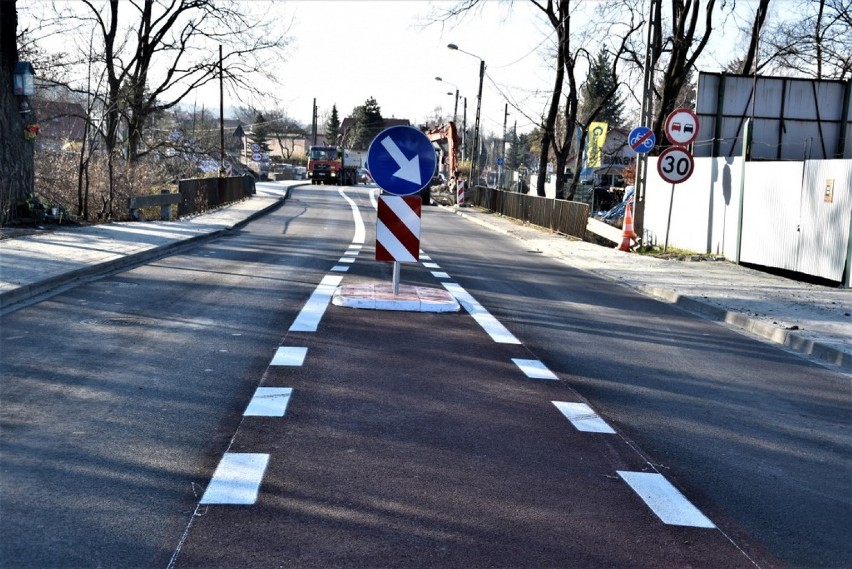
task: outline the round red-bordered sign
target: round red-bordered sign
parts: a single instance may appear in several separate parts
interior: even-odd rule
[[[690,152],[684,148],[678,147],[669,147],[662,152],[658,157],[657,168],[659,174],[663,180],[673,184],[677,184],[683,182],[689,178],[693,172],[694,168],[694,159]]]
[[[667,117],[665,127],[665,134],[667,139],[676,145],[685,146],[693,142],[697,138],[699,127],[699,122],[697,116],[692,109],[684,108],[676,109]]]

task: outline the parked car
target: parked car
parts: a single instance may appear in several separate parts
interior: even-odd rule
[[[372,178],[369,172],[364,168],[360,168],[358,176],[358,182],[367,184],[368,183],[372,183]]]
[[[608,224],[620,229],[623,227],[623,223],[625,212],[627,202],[622,201],[609,210],[607,211],[599,211],[594,214],[594,217]]]

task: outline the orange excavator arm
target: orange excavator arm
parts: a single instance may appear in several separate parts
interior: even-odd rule
[[[456,126],[454,122],[450,121],[425,132],[429,140],[442,146],[446,143],[447,153],[447,165],[450,178],[456,178],[458,175],[458,139]]]

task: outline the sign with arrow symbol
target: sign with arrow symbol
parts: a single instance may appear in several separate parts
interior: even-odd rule
[[[371,143],[368,151],[367,162],[371,176],[378,186],[387,192],[396,195],[403,196],[416,193],[429,184],[435,171],[437,160],[435,151],[427,136],[417,129],[409,126],[394,126],[380,132]]]

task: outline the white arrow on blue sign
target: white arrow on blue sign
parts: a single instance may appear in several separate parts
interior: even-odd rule
[[[653,149],[655,142],[655,133],[649,128],[644,126],[640,126],[633,129],[628,136],[628,142],[631,148],[636,152],[641,154],[646,153]]]
[[[417,129],[409,126],[394,126],[380,132],[370,144],[367,156],[370,174],[377,185],[388,193],[401,196],[414,194],[429,184],[435,171],[437,160],[435,151],[427,136]]]

